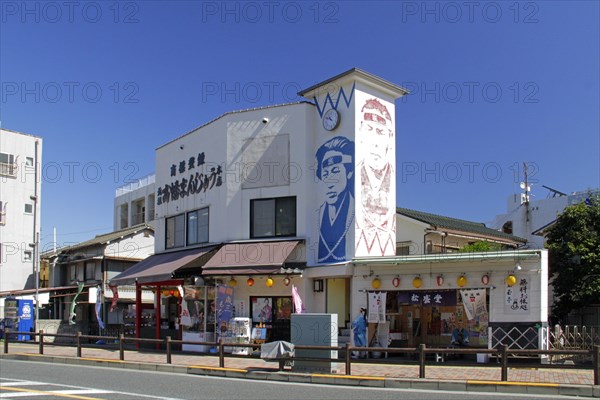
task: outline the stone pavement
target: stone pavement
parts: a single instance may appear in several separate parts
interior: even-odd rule
[[[137,369],[148,369],[165,370],[210,375],[231,376],[261,379],[270,379],[285,380],[282,375],[312,376],[312,379],[298,380],[318,383],[315,378],[331,378],[320,383],[329,383],[344,384],[351,379],[353,385],[360,381],[374,387],[375,380],[402,383],[413,382],[409,385],[393,387],[413,387],[418,384],[438,382],[438,387],[453,390],[449,385],[459,383],[456,390],[465,389],[475,386],[487,391],[485,385],[494,387],[494,391],[504,391],[526,393],[569,394],[592,397],[600,397],[600,386],[593,386],[593,373],[592,369],[540,368],[508,368],[508,382],[501,382],[501,373],[500,364],[495,363],[472,365],[428,362],[425,371],[426,379],[419,379],[419,366],[412,364],[392,364],[392,359],[363,360],[352,363],[352,377],[344,376],[344,363],[339,363],[340,372],[336,374],[294,374],[288,369],[284,372],[278,372],[278,362],[268,362],[255,358],[225,358],[225,369],[219,368],[219,358],[215,356],[176,352],[172,353],[172,366],[167,365],[165,352],[125,350],[125,362],[119,361],[119,349],[101,348],[82,348],[82,359],[77,359],[76,347],[44,345],[44,356],[38,354],[39,347],[35,344],[10,342],[7,356],[0,347],[0,357],[81,364],[113,366],[125,368],[124,364],[137,365]],[[269,378],[255,373],[271,374]],[[551,392],[543,392],[544,387]],[[388,383],[380,385],[390,387]]]

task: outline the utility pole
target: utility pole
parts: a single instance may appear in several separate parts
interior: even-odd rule
[[[39,234],[37,225],[38,211],[38,169],[39,165],[38,160],[38,148],[39,144],[37,140],[35,141],[34,166],[34,194],[29,198],[34,201],[33,208],[33,243],[29,243],[33,250],[32,259],[35,290],[35,297],[34,330],[35,332],[37,329],[37,323],[39,319]]]

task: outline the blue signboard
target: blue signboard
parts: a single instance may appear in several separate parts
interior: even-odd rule
[[[18,332],[29,332],[33,330],[33,324],[34,320],[33,315],[34,314],[33,301],[31,300],[17,300],[18,314]],[[30,335],[19,334],[17,339],[20,341],[30,340]]]

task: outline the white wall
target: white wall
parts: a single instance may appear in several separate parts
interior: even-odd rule
[[[18,168],[16,177],[0,176],[0,199],[3,203],[6,211],[5,224],[0,226],[0,242],[2,246],[2,255],[0,273],[0,291],[24,289],[26,282],[30,277],[29,287],[34,288],[33,273],[33,260],[35,256],[34,248],[30,247],[36,240],[36,235],[33,230],[35,217],[36,232],[40,233],[41,186],[42,138],[6,130],[0,130],[0,152],[13,154]],[[38,175],[38,181],[36,185],[34,177],[35,169],[26,165],[26,157],[35,158],[35,142],[38,143],[37,157]],[[34,195],[37,186],[37,207],[35,213],[27,214],[23,211],[26,203],[32,204],[36,203],[29,197]],[[29,261],[24,261],[23,256],[25,251],[31,251],[33,258]]]
[[[297,196],[297,218],[296,237],[307,237],[306,203],[310,197],[307,182],[310,177],[310,166],[307,154],[307,115],[313,106],[306,104],[292,105],[228,114],[205,126],[199,128],[156,150],[156,190],[158,203],[158,191],[177,180],[188,179],[192,171],[210,174],[210,168],[221,168],[222,186],[216,183],[205,191],[157,205],[156,238],[156,252],[165,251],[165,218],[209,206],[209,242],[220,242],[250,238],[250,199],[289,196]],[[253,166],[244,164],[245,151],[253,139],[268,141],[279,135],[287,135],[289,139],[289,167],[291,178],[288,183],[282,184],[279,176],[265,178],[273,185],[260,188],[242,189],[242,183],[256,179],[256,171]],[[199,153],[205,153],[205,168],[191,170],[179,173],[179,163],[193,157],[197,158]],[[268,174],[270,168],[279,169],[279,165],[269,167],[262,165],[260,174]],[[171,176],[171,167],[175,163],[177,170],[176,176]],[[270,119],[268,124],[262,123],[264,117]]]
[[[153,233],[146,230],[141,230],[133,235],[108,244],[104,249],[104,255],[110,257],[119,257],[137,259],[144,259],[153,254],[154,252],[154,237]]]
[[[525,204],[520,204],[521,198],[521,194],[516,194],[512,195],[507,198],[507,213],[498,215],[494,219],[490,224],[493,229],[500,229],[508,221],[513,221],[513,235],[527,239],[529,247],[534,248],[544,248],[544,237],[533,235],[531,233],[554,221],[558,216],[567,206],[575,204],[585,200],[589,194],[586,190],[581,192],[576,192],[570,195],[530,201],[529,206],[529,222],[527,218],[526,208]],[[598,193],[597,189],[592,192]]]

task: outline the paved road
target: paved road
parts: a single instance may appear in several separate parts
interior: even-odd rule
[[[188,399],[193,400],[216,399],[222,400],[231,399],[276,399],[280,400],[297,399],[416,399],[422,400],[433,399],[465,400],[531,398],[556,399],[568,399],[573,397],[558,396],[554,397],[544,396],[489,393],[433,391],[331,386],[318,386],[306,384],[271,382],[198,376],[95,367],[63,365],[0,359],[0,398],[21,398],[60,399],[68,398],[85,400],[98,399],[119,399],[123,400],[142,399]]]

